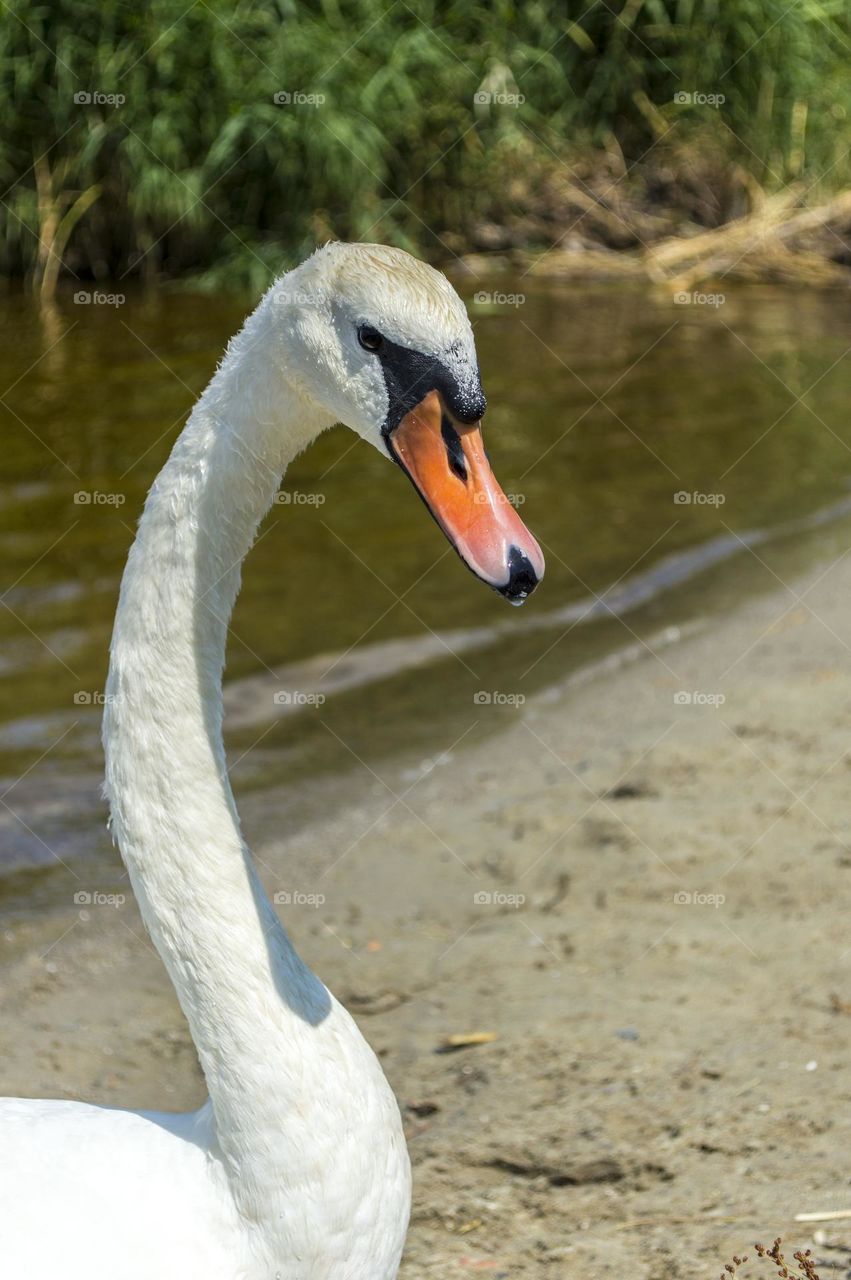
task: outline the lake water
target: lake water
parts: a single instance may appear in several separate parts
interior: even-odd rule
[[[496,289],[525,294],[523,305],[473,303],[480,282],[467,288],[489,405],[484,433],[495,471],[546,550],[548,577],[524,610],[513,610],[472,578],[452,553],[398,471],[341,427],[324,436],[293,466],[247,566],[228,655],[229,741],[238,795],[268,795],[280,822],[301,823],[371,780],[367,766],[410,777],[450,757],[458,738],[491,732],[517,712],[517,705],[610,651],[708,608],[699,584],[710,563],[728,598],[776,584],[735,538],[794,551],[808,529],[846,515],[851,465],[850,297],[763,287],[728,288],[723,304],[677,304],[666,294],[499,280]],[[4,419],[0,513],[0,892],[6,910],[25,911],[66,899],[81,864],[108,882],[122,873],[103,826],[98,706],[120,574],[147,489],[250,302],[179,293],[129,294],[121,306],[75,303],[69,293],[47,312],[22,295],[0,301],[0,386]]]

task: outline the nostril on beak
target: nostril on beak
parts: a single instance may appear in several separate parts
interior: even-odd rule
[[[519,547],[512,545],[509,551],[508,559],[509,577],[507,583],[500,589],[500,593],[514,605],[521,605],[534,590],[538,584],[539,578],[529,559]]]
[[[448,417],[444,414],[441,423],[441,433],[446,448],[448,460],[452,470],[462,481],[466,482],[468,475],[465,458],[459,434]]]

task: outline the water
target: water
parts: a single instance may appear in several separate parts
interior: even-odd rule
[[[524,290],[520,307],[471,307],[489,405],[485,434],[495,471],[545,548],[549,567],[544,585],[523,611],[513,611],[471,577],[447,547],[399,472],[342,427],[330,432],[293,466],[283,486],[295,499],[272,510],[248,564],[229,651],[229,739],[235,782],[262,836],[263,796],[276,822],[298,823],[376,782],[369,769],[415,778],[461,737],[490,732],[516,712],[517,695],[530,696],[649,628],[706,608],[693,580],[704,563],[723,563],[732,592],[762,585],[734,535],[795,544],[815,512],[842,513],[851,471],[850,367],[851,298],[755,286],[728,290],[722,307],[681,306],[662,294],[499,281],[500,291]],[[249,303],[242,299],[138,293],[118,307],[74,304],[69,294],[47,313],[23,296],[0,301],[0,384],[5,421],[0,510],[0,875],[8,908],[26,909],[66,899],[75,869],[83,865],[106,882],[121,872],[102,825],[98,705],[119,578],[145,493]],[[617,583],[609,602],[626,613],[622,624],[594,600]]]

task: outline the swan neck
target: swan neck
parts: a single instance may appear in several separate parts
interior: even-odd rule
[[[123,578],[113,637],[104,726],[106,781],[112,826],[149,932],[166,965],[187,1018],[207,1082],[222,1153],[240,1173],[240,1186],[252,1185],[252,1163],[265,1148],[261,1135],[281,1125],[283,1111],[292,1104],[290,1075],[298,1076],[301,1054],[311,1052],[307,1031],[328,1016],[331,997],[297,955],[264,892],[244,842],[228,777],[222,737],[222,672],[231,611],[239,588],[241,566],[288,463],[328,423],[276,375],[258,345],[261,329],[254,314],[195,408],[168,461],[151,489]]]

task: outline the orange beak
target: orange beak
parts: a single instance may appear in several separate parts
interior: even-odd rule
[[[404,469],[457,553],[476,575],[515,605],[522,604],[535,588],[544,574],[544,559],[539,546],[496,481],[485,454],[480,423],[462,424],[448,413],[438,392],[433,390],[403,418],[388,438],[392,456]]]

